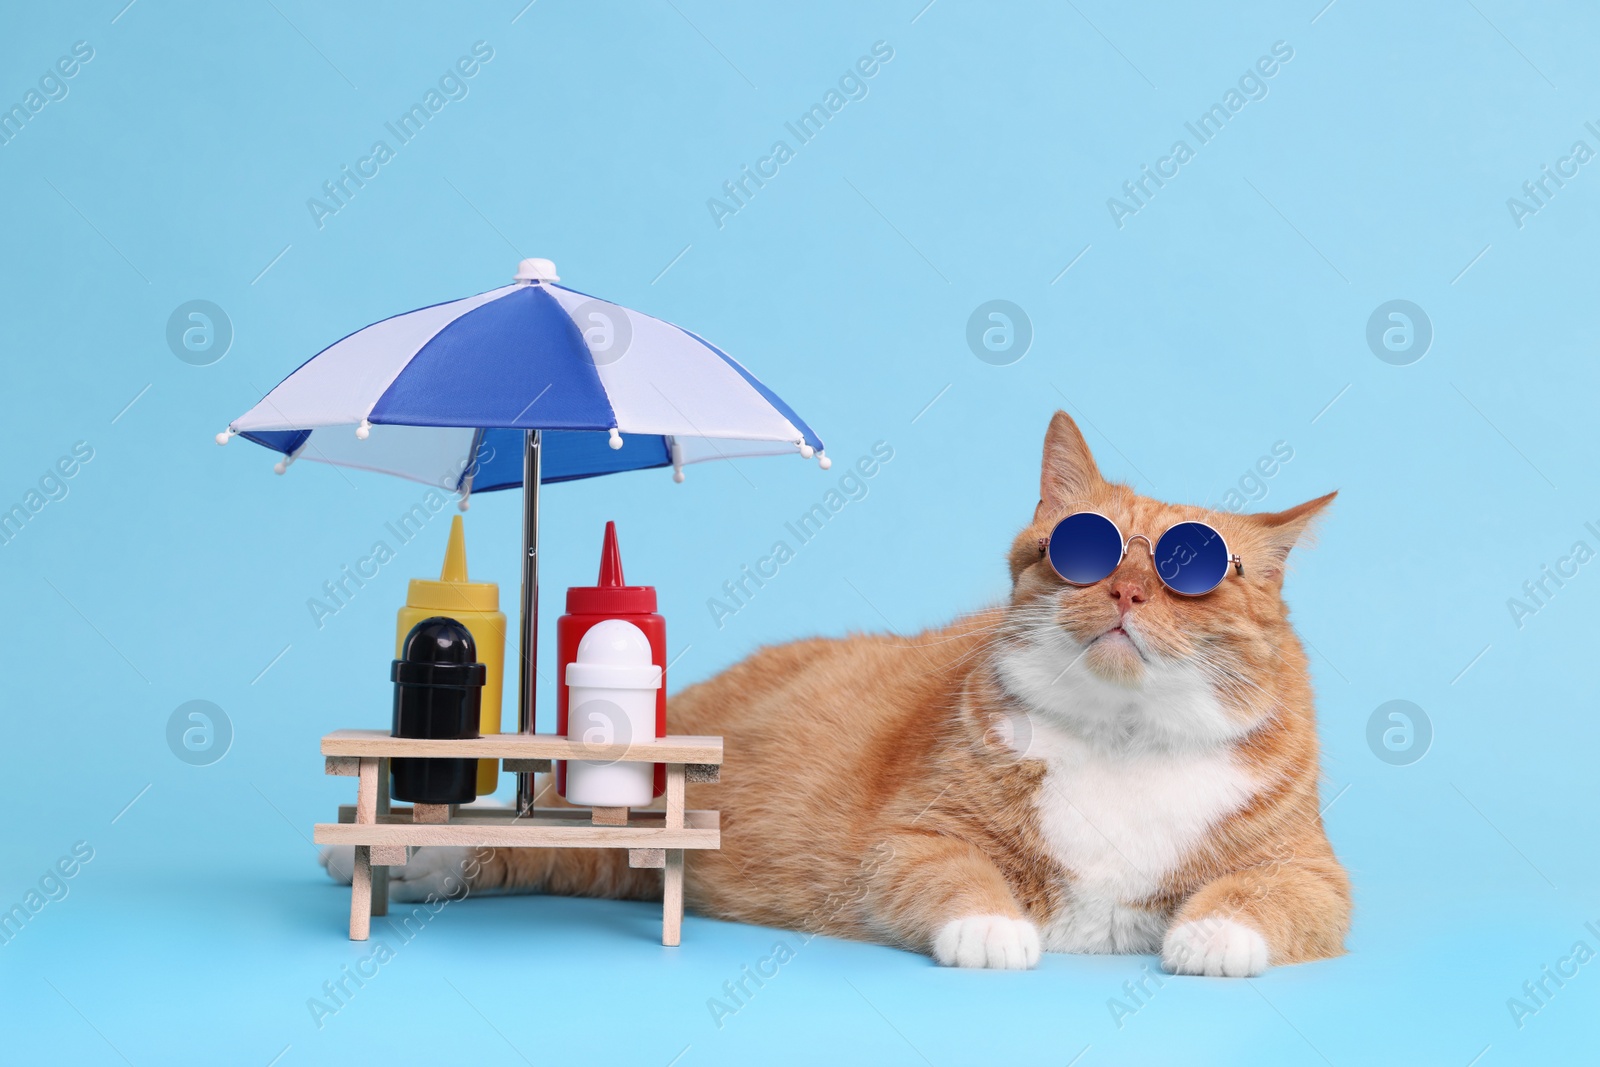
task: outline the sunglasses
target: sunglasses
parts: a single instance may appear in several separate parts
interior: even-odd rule
[[[1242,560],[1229,552],[1221,534],[1206,523],[1195,521],[1180,522],[1168,528],[1154,543],[1140,533],[1126,539],[1112,520],[1094,511],[1081,511],[1064,517],[1046,538],[1039,539],[1041,556],[1047,556],[1053,569],[1064,581],[1077,586],[1089,586],[1110,576],[1122,562],[1133,540],[1143,540],[1150,549],[1158,578],[1172,592],[1185,596],[1201,596],[1216,589],[1227,575],[1230,565],[1243,576]]]

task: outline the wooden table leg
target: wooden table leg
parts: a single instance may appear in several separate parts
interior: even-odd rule
[[[670,829],[680,829],[684,827],[685,796],[685,764],[667,764],[666,789],[666,810],[665,825]]]
[[[358,776],[358,793],[355,817],[354,821],[359,824],[375,824],[378,804],[378,773],[380,760],[376,758],[361,758]]]
[[[386,916],[388,911],[389,893],[388,894],[390,868],[386,865],[376,865],[372,872],[372,904],[370,914],[374,917]],[[381,757],[378,761],[377,780],[377,792],[375,814],[380,818],[390,813],[390,760]]]
[[[368,940],[373,909],[373,875],[370,846],[358,845],[354,851],[350,929],[350,939],[360,941]],[[363,758],[359,760],[358,783],[358,794],[354,821],[358,824],[375,824],[379,803],[379,778],[380,764],[388,762],[375,758]],[[385,911],[387,889],[385,885]]]
[[[679,946],[681,939],[681,929],[683,913],[684,849],[666,849],[663,909],[663,931],[662,942],[664,946]]]
[[[665,854],[663,908],[663,945],[676,946],[680,944],[683,908],[684,854],[683,849],[666,849]],[[683,828],[685,819],[685,764],[671,763],[666,766],[666,811],[664,823],[669,830]]]
[[[352,893],[349,938],[354,941],[364,941],[368,939],[373,905],[373,873],[370,856],[370,846],[358,845],[355,849],[352,883]]]

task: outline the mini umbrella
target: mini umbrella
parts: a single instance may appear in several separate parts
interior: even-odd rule
[[[507,287],[389,317],[349,335],[310,358],[216,437],[221,445],[237,434],[279,453],[278,474],[299,459],[393,474],[459,492],[464,510],[472,493],[522,486],[525,492],[519,730],[533,731],[540,484],[669,465],[680,483],[685,465],[707,460],[793,453],[830,465],[819,438],[784,401],[715,345],[680,327],[560,285],[553,262],[528,258]],[[518,804],[531,803],[530,776],[519,775]]]

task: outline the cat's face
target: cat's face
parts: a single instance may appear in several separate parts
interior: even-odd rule
[[[1175,672],[1205,679],[1225,704],[1251,703],[1250,694],[1280,664],[1289,630],[1281,589],[1287,554],[1312,517],[1332,499],[1331,495],[1275,515],[1241,515],[1161,502],[1103,480],[1078,428],[1064,412],[1056,412],[1047,435],[1039,502],[1033,522],[1015,540],[1009,560],[1014,581],[1012,616],[1035,631],[1055,626],[1068,638],[1059,647],[1078,658],[1077,666],[1104,681],[1135,690],[1160,684]],[[1230,571],[1215,591],[1193,598],[1170,591],[1158,578],[1150,546],[1175,522],[1201,520],[1221,532],[1230,552],[1242,558],[1243,576]],[[1059,578],[1039,547],[1062,516],[1081,510],[1096,511],[1112,520],[1130,544],[1123,561],[1108,578],[1088,586],[1074,586]]]

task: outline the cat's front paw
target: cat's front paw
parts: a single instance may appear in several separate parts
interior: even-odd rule
[[[390,868],[389,892],[392,899],[403,902],[421,902],[430,899],[461,899],[470,891],[469,873],[477,873],[472,861],[474,849],[460,846],[429,846],[415,849],[405,866]]]
[[[1028,921],[1001,915],[974,915],[950,921],[941,928],[934,940],[933,956],[941,965],[961,967],[1003,969],[1029,969],[1037,965],[1040,957],[1040,941],[1036,927]]]
[[[322,845],[319,850],[319,863],[333,880],[340,885],[350,885],[353,877],[355,846],[339,844],[341,845]]]
[[[473,850],[465,847],[447,846],[430,846],[416,849],[411,855],[406,865],[390,867],[389,892],[391,899],[403,902],[422,902],[432,896],[436,899],[459,899],[469,891],[471,875],[476,873],[476,867],[472,864]],[[343,886],[351,883],[354,864],[354,846],[346,845],[325,846],[320,850],[319,861],[333,880]]]
[[[1269,961],[1268,946],[1261,934],[1248,926],[1223,917],[1207,917],[1176,924],[1168,930],[1162,946],[1162,965],[1169,973],[1221,977],[1253,977],[1266,971]]]

